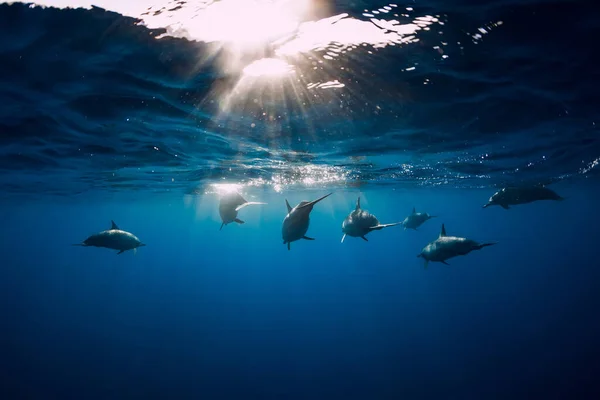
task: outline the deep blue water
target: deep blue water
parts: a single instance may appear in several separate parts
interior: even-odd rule
[[[128,399],[132,398],[281,399],[554,399],[597,398],[600,346],[598,243],[599,99],[597,40],[600,30],[597,8],[589,1],[415,1],[400,3],[314,0],[311,22],[346,13],[342,21],[363,22],[341,35],[319,30],[320,43],[307,51],[285,56],[286,43],[299,43],[303,29],[281,42],[241,50],[219,42],[208,43],[171,30],[148,28],[131,18],[103,9],[62,9],[0,4],[0,360],[1,399]],[[392,227],[340,243],[342,221],[354,208],[357,197],[382,223],[399,222],[414,208],[438,215],[415,231]],[[438,236],[443,222],[449,234],[499,244],[425,268],[419,251]],[[514,206],[481,208],[499,187],[524,184],[546,184],[567,199]],[[286,214],[285,198],[293,205],[330,193],[334,194],[315,206],[307,235],[317,240],[293,242],[289,251],[281,240],[281,223]],[[110,220],[138,236],[147,246],[118,255],[114,250],[70,246],[110,226]],[[401,43],[373,44],[367,36],[368,14],[409,25],[420,17],[428,29],[396,37]],[[230,224],[219,231],[218,201],[226,185],[236,185],[248,200],[269,203],[241,210],[244,225]],[[250,77],[243,69],[262,58],[284,60],[296,70],[288,76]],[[175,3],[158,12],[182,16]]]

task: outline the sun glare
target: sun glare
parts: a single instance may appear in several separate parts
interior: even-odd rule
[[[282,170],[273,174],[270,179],[258,178],[241,183],[213,183],[207,186],[203,193],[206,194],[215,194],[220,197],[235,192],[242,193],[249,188],[261,188],[268,187],[272,188],[275,192],[280,193],[284,190],[295,186],[314,187],[346,183],[350,179],[354,172],[345,168],[334,166],[328,166],[312,164],[308,164],[290,167],[283,162],[274,162],[275,170]]]
[[[279,76],[293,73],[294,71],[293,67],[284,61],[279,59],[269,58],[266,58],[256,61],[244,68],[244,75],[255,77],[266,76],[274,77],[272,76]]]
[[[218,2],[214,2],[192,18],[189,22],[181,22],[190,36],[208,42],[222,42],[232,44],[238,47],[263,45],[292,33],[297,29],[304,15],[308,10],[309,0],[226,0]]]
[[[221,196],[232,193],[238,192],[242,189],[242,185],[240,184],[227,183],[221,184],[216,184],[216,183],[210,185],[212,190],[211,191]]]

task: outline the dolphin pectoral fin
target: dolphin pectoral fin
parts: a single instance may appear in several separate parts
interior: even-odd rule
[[[234,221],[239,224],[244,224],[245,222],[237,218],[234,220]]]
[[[290,249],[290,241],[289,243],[288,241],[287,246],[288,252]]]
[[[223,226],[226,224],[222,223],[219,230],[221,231],[223,227]]]
[[[314,240],[316,239],[307,236],[303,236],[303,239],[308,240]]]
[[[362,239],[368,242],[368,240],[364,235],[360,237],[362,238]]]
[[[122,250],[118,252],[117,255],[121,254],[122,253],[126,251],[124,250]]]
[[[500,204],[501,207],[507,210],[511,208],[507,205],[505,204],[504,204]]]
[[[134,256],[137,255],[137,248],[134,248],[133,250]]]
[[[449,266],[450,264],[445,261],[439,261],[442,263]]]
[[[429,262],[429,260],[424,257],[423,253],[421,253],[417,255],[417,258],[423,258],[424,260],[424,269],[427,269]]]
[[[71,244],[72,246],[76,246],[87,247],[87,245],[85,244],[81,243],[79,244]]]
[[[243,208],[250,205],[265,205],[268,203],[258,202],[247,202],[243,204],[237,207],[236,207],[235,211],[237,212]]]
[[[346,234],[344,234],[341,240],[341,243],[343,243],[346,237]]]
[[[111,220],[111,229],[114,230],[119,230],[119,228],[113,220]]]
[[[415,214],[416,213],[416,209],[417,208],[413,207],[412,212],[412,214]]]

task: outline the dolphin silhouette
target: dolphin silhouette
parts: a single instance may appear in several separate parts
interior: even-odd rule
[[[244,224],[244,221],[237,218],[239,211],[243,208],[250,205],[265,205],[268,203],[258,202],[249,202],[244,199],[239,193],[234,192],[225,195],[220,199],[219,210],[220,215],[222,222],[220,230],[226,225],[230,223],[235,222],[239,224]]]
[[[79,244],[73,244],[73,246],[94,247],[99,247],[117,250],[119,250],[118,255],[128,250],[134,250],[134,253],[138,247],[146,246],[136,236],[129,232],[122,230],[116,225],[114,221],[111,221],[111,229],[99,232],[90,236],[81,243]]]
[[[511,205],[517,205],[531,203],[535,201],[549,200],[561,201],[565,199],[552,190],[542,185],[535,185],[537,186],[514,187],[507,187],[500,190],[495,193],[489,198],[488,203],[482,206],[483,209],[494,205],[498,205],[505,209],[509,209]]]
[[[432,218],[436,218],[436,216],[425,213],[417,213],[415,208],[413,206],[412,213],[405,218],[402,222],[404,229],[411,229],[415,230],[425,222]]]
[[[442,224],[441,231],[437,239],[426,245],[418,256],[425,259],[425,268],[427,268],[429,262],[440,262],[444,264],[450,265],[445,261],[453,257],[466,255],[472,251],[481,249],[485,247],[497,244],[497,242],[479,243],[473,240],[461,237],[451,236],[447,236],[444,223]]]
[[[285,200],[288,211],[288,213],[283,221],[282,228],[282,232],[283,244],[287,244],[288,250],[290,250],[290,243],[302,239],[309,240],[313,240],[315,239],[305,235],[309,227],[310,220],[309,216],[315,204],[319,202],[332,194],[330,193],[316,200],[310,202],[306,201],[301,201],[296,207],[292,208],[287,200]]]
[[[343,243],[347,235],[353,237],[360,237],[367,242],[368,240],[365,236],[370,232],[376,230],[380,230],[384,228],[399,225],[402,223],[401,222],[386,224],[381,224],[377,218],[372,214],[365,210],[362,210],[360,204],[360,198],[359,196],[355,208],[346,218],[342,224],[342,229],[343,235],[341,241]]]

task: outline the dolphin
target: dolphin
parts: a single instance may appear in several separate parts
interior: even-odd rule
[[[368,240],[365,236],[370,232],[376,230],[380,230],[384,228],[399,225],[401,224],[401,222],[386,224],[381,224],[377,218],[372,214],[365,210],[362,210],[360,204],[360,197],[358,197],[355,210],[350,213],[342,223],[342,229],[343,235],[341,240],[342,244],[347,235],[353,237],[360,237],[367,242]]]
[[[402,224],[405,230],[410,229],[417,230],[418,227],[428,220],[432,218],[436,218],[436,216],[431,215],[427,213],[417,213],[415,208],[413,206],[412,213],[403,220]]]
[[[220,200],[219,207],[219,211],[222,222],[220,230],[226,225],[230,223],[235,222],[239,224],[244,224],[244,221],[240,220],[237,216],[238,212],[243,208],[249,205],[264,205],[268,203],[260,202],[249,202],[244,199],[238,192],[234,192],[224,195]]]
[[[482,206],[483,209],[494,205],[498,205],[505,209],[509,209],[509,205],[515,205],[531,203],[531,202],[543,200],[552,200],[561,201],[565,199],[552,190],[541,185],[536,186],[516,187],[507,187],[500,190],[495,193],[489,198],[488,203]]]
[[[332,194],[330,193],[316,200],[310,202],[306,201],[301,201],[296,207],[292,208],[286,198],[285,200],[288,211],[288,213],[283,221],[282,230],[282,234],[283,244],[287,244],[288,251],[290,248],[290,243],[301,239],[314,240],[314,238],[311,238],[305,235],[308,229],[310,220],[309,216],[315,204],[319,202]]]
[[[449,265],[445,260],[458,256],[466,255],[472,251],[481,249],[485,247],[497,244],[497,242],[482,243],[481,244],[473,240],[461,237],[451,236],[447,236],[444,224],[442,224],[441,231],[438,238],[425,246],[417,257],[424,258],[425,262],[424,268],[427,268],[429,262],[440,262],[444,264]]]
[[[112,224],[111,229],[107,230],[91,235],[80,244],[73,244],[73,246],[80,246],[87,247],[91,246],[96,247],[100,247],[118,250],[120,251],[116,254],[120,254],[128,250],[134,250],[134,254],[138,247],[146,246],[133,234],[122,230],[116,225],[114,221],[111,221]]]

